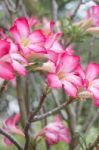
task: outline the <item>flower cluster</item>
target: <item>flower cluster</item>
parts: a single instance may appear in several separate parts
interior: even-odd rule
[[[94,99],[95,106],[99,106],[99,64],[94,62],[90,62],[85,69],[82,68],[80,60],[80,57],[76,55],[72,47],[73,46],[66,47],[65,49],[61,42],[65,40],[61,38],[63,32],[57,31],[59,32],[54,32],[54,23],[52,20],[50,23],[50,28],[46,30],[38,29],[37,25],[38,21],[34,18],[26,19],[25,16],[17,19],[9,30],[8,35],[7,35],[0,29],[0,78],[7,80],[11,80],[16,77],[16,73],[20,75],[27,75],[28,71],[29,70],[25,68],[31,67],[35,62],[36,57],[39,63],[35,68],[35,70],[42,70],[47,72],[47,76],[48,86],[51,88],[64,88],[67,94],[68,95],[74,98],[81,99],[85,99],[90,98]],[[63,141],[68,144],[69,144],[71,140],[70,135],[68,130],[60,120],[56,120],[55,122],[47,125],[37,136],[43,136],[47,141],[49,145],[57,144],[59,141]],[[15,125],[19,122],[20,114],[15,114],[17,115],[11,117],[6,120],[4,126],[4,130],[12,133],[16,133],[24,136],[23,132]],[[94,23],[91,25],[95,27],[99,26],[99,15],[98,17],[99,7],[95,6],[87,11],[87,19],[92,19],[90,20]],[[9,140],[6,137],[4,140],[7,144],[11,144]]]
[[[36,58],[42,57],[45,58],[46,62],[42,62],[42,67],[41,65],[37,67],[38,70],[42,69],[40,70],[48,71],[48,83],[49,87],[54,88],[64,88],[67,94],[75,98],[80,97],[90,98],[90,97],[95,99],[95,103],[98,107],[99,105],[99,77],[98,79],[99,73],[99,64],[94,63],[90,63],[87,68],[85,72],[83,70],[80,63],[80,57],[76,55],[72,47],[68,47],[65,49],[59,40],[62,34],[61,32],[54,32],[54,23],[52,20],[50,23],[50,29],[46,31],[39,29],[35,29],[36,23],[37,23],[35,18],[32,18],[28,20],[26,18],[22,17],[17,19],[16,20],[13,25],[10,29],[9,31],[13,37],[11,38],[7,35],[4,34],[1,29],[0,50],[0,77],[7,80],[10,80],[14,78],[16,72],[20,75],[26,75],[27,73],[25,66],[31,66],[30,64],[34,64],[34,60],[32,59],[32,62],[30,62],[30,58]],[[92,18],[96,13],[96,19],[97,17],[97,7],[95,8],[96,7],[92,8]],[[90,11],[89,9],[87,13],[91,15]],[[97,22],[96,25],[97,27]]]

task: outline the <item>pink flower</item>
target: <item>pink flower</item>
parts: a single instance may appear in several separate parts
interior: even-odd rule
[[[29,21],[28,22],[30,27],[33,27],[39,23],[39,22],[36,17],[32,17],[34,16],[30,17]]]
[[[19,135],[24,136],[24,134],[21,129],[20,130],[17,126],[20,120],[20,116],[17,112],[17,114],[15,114],[7,119],[5,121],[3,127],[3,129],[9,133],[15,134]],[[8,145],[11,145],[12,143],[9,139],[5,137],[4,139],[4,143]]]
[[[12,62],[12,65],[15,71],[19,73],[21,75],[26,75],[27,73],[26,69],[25,68],[26,64],[27,66],[27,60],[19,53],[17,45],[9,38],[7,38],[7,42],[8,40],[10,44],[10,54]]]
[[[85,71],[82,70],[82,68],[79,68],[78,71],[81,76],[82,76],[83,80],[83,90],[79,93],[81,97],[82,96],[86,98],[94,98],[95,100],[95,105],[98,106],[99,106],[99,64],[94,63],[90,63],[90,65],[89,63]]]
[[[68,55],[74,55],[75,52],[71,45],[67,47],[65,51],[66,51]]]
[[[45,52],[45,48],[43,46],[45,40],[45,36],[43,34],[42,30],[35,30],[32,32],[30,32],[30,27],[33,23],[33,19],[31,23],[30,19],[28,23],[28,20],[26,18],[22,17],[23,18],[19,18],[13,23],[15,24],[11,27],[10,31],[12,34],[15,40],[19,47],[23,52],[25,54],[27,54],[31,52],[31,51],[39,53],[38,52],[46,53]]]
[[[92,19],[93,23],[93,25],[98,26],[99,26],[99,6],[93,6],[87,10],[87,18],[88,18]]]
[[[64,53],[61,57],[59,61],[59,62],[56,63],[56,69],[54,73],[53,72],[48,74],[48,83],[50,87],[55,88],[62,88],[62,85],[66,91],[70,96],[75,97],[77,96],[77,88],[82,85],[82,81],[80,77],[80,75],[79,77],[76,73],[75,75],[75,72],[76,69],[79,65],[80,58],[77,56],[71,56],[66,53]]]
[[[11,62],[11,58],[9,54],[10,46],[10,45],[7,41],[3,40],[0,40],[0,77],[6,80],[10,80],[14,78],[14,72]]]
[[[50,22],[50,30],[48,34],[47,33],[46,38],[44,46],[46,49],[47,53],[47,57],[52,61],[56,62],[58,58],[59,54],[63,54],[65,52],[62,46],[58,41],[59,37],[63,34],[60,32],[54,33],[54,22],[52,22],[54,21]]]
[[[61,141],[65,142],[66,144],[70,144],[71,140],[70,134],[68,128],[64,126],[64,125],[61,121],[60,119],[56,119],[55,122],[51,123],[50,123],[37,135],[42,136],[45,138],[49,145],[53,145],[56,144]]]

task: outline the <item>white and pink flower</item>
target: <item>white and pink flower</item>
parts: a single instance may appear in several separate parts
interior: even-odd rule
[[[73,56],[69,55],[66,53],[64,53],[61,57],[59,61],[56,65],[56,69],[54,73],[53,72],[48,74],[48,83],[49,87],[54,88],[60,88],[64,87],[64,88],[66,91],[70,96],[75,97],[77,96],[77,92],[78,88],[79,87],[83,84],[82,83],[81,77],[76,74],[75,73],[76,68],[78,67],[80,62],[80,58],[77,56]]]
[[[21,129],[17,127],[20,121],[20,114],[18,113],[16,114],[15,114],[5,120],[3,125],[3,129],[7,132],[12,134],[16,134],[19,135],[24,136],[24,134]],[[4,143],[9,146],[13,143],[6,137],[4,139]]]
[[[68,128],[66,127],[65,126],[62,122],[61,120],[56,118],[54,122],[53,123],[49,123],[38,135],[39,136],[43,136],[46,140],[50,146],[56,144],[61,141],[65,142],[66,144],[70,144],[71,140],[71,138],[70,133]]]
[[[93,6],[87,10],[87,17],[88,19],[92,19],[92,21],[94,26],[99,26],[99,6],[97,5],[98,6]]]
[[[0,40],[0,78],[2,78],[6,80],[10,80],[14,78],[14,69],[13,68],[11,59],[10,54],[10,45],[7,41],[3,40]]]
[[[81,76],[83,80],[83,87],[81,91],[79,92],[79,96],[81,96],[87,98],[94,98],[95,102],[95,105],[98,106],[99,106],[99,64],[94,63],[90,63],[85,70],[84,72],[83,70],[80,66],[78,69],[78,71]]]
[[[30,27],[33,23],[33,19],[32,22],[32,24],[30,20],[29,21],[24,17],[23,17],[21,18],[16,19],[16,21],[15,21],[13,26],[10,28],[10,32],[11,32],[15,40],[17,45],[19,46],[20,50],[22,50],[25,55],[30,53],[31,51],[33,52],[40,53],[38,52],[45,53],[46,53],[44,46],[43,46],[45,41],[45,37],[42,30],[35,30],[32,32],[30,31]]]

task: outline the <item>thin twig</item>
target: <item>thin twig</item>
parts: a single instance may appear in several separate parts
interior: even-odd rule
[[[48,117],[58,112],[62,109],[68,105],[72,102],[73,102],[73,98],[70,97],[68,101],[64,102],[63,104],[56,108],[55,108],[52,110],[42,115],[36,116],[35,116],[33,120],[32,118],[32,122],[34,122],[39,121]]]
[[[71,20],[73,20],[76,14],[79,9],[81,4],[82,4],[82,0],[80,0],[74,12],[71,17]]]
[[[2,87],[0,89],[0,98],[2,96],[5,90],[8,83],[8,81],[6,79],[3,83]]]
[[[93,150],[99,143],[99,135],[98,135],[95,141],[90,145],[89,146],[86,150]]]
[[[8,138],[18,149],[19,150],[23,150],[23,149],[19,143],[17,142],[15,138],[6,132],[5,131],[5,130],[0,128],[0,134],[1,134]]]

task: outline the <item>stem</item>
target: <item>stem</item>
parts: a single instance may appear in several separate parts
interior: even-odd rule
[[[23,81],[22,77],[17,77],[17,84],[16,89],[18,101],[20,109],[21,119],[22,126],[24,127],[27,119],[27,112],[25,103],[24,94],[24,90]]]
[[[48,86],[41,97],[39,104],[36,110],[37,111],[35,111],[30,114],[29,118],[24,130],[26,140],[24,150],[28,150],[29,144],[29,140],[30,142],[29,137],[28,130],[29,130],[32,120],[39,111],[41,108],[48,93]]]
[[[0,89],[0,96],[1,98],[5,90],[8,83],[9,82],[5,80],[3,83],[2,87]]]
[[[23,150],[23,149],[20,144],[16,141],[16,139],[6,132],[4,132],[6,131],[0,128],[0,134],[1,134],[8,138],[18,149],[19,150]]]
[[[86,149],[89,150],[93,150],[99,143],[99,134],[96,139],[93,143],[94,144],[92,144]]]
[[[63,104],[56,108],[55,108],[52,110],[42,115],[36,116],[33,118],[32,117],[32,122],[35,122],[46,118],[58,112],[62,109],[68,105],[72,102],[73,102],[73,98],[71,96],[68,101],[64,102]]]

